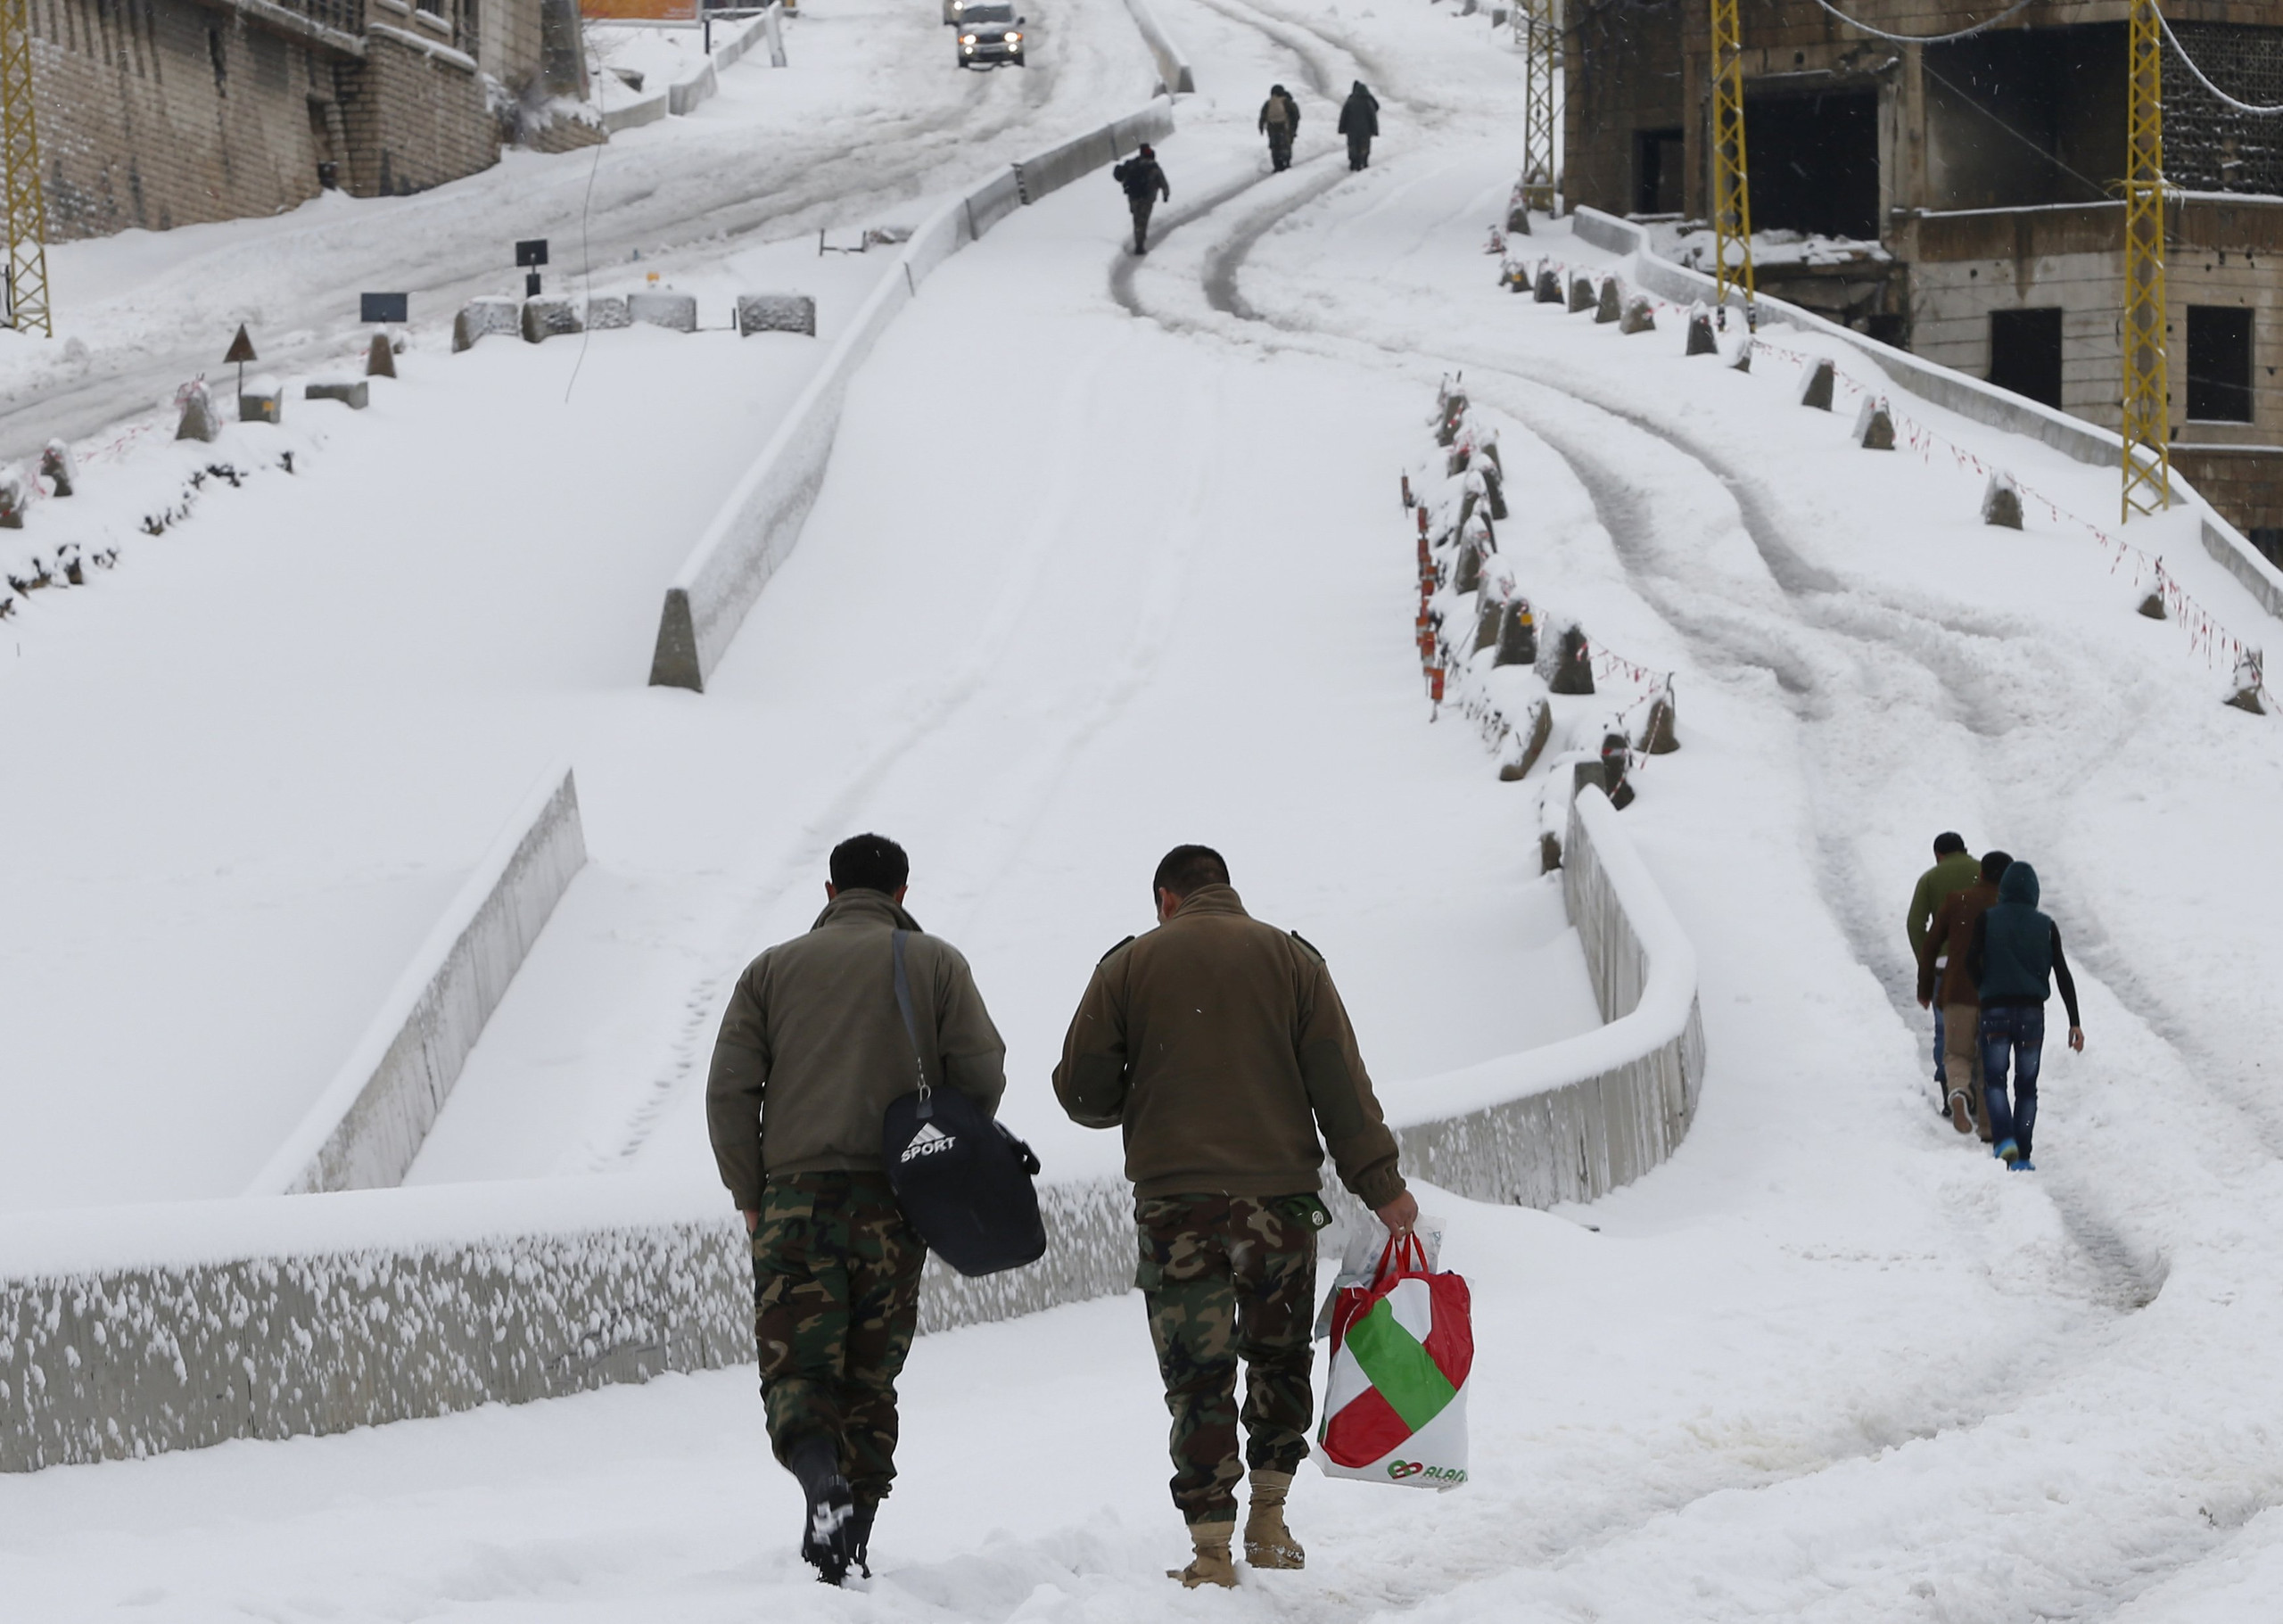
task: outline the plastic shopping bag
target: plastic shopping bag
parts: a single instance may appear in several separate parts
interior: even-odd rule
[[[1447,1491],[1466,1482],[1465,1398],[1473,1357],[1470,1289],[1460,1274],[1431,1271],[1417,1237],[1408,1234],[1389,1241],[1372,1283],[1340,1289],[1334,1302],[1331,1360],[1316,1455],[1325,1474]]]

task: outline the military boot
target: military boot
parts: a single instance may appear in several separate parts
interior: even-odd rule
[[[1305,1567],[1305,1551],[1286,1525],[1284,1509],[1293,1474],[1255,1470],[1250,1475],[1250,1501],[1244,1535],[1246,1562],[1259,1569],[1297,1570]]]
[[[1179,1580],[1185,1587],[1193,1588],[1209,1585],[1223,1587],[1235,1587],[1238,1582],[1230,1546],[1237,1528],[1233,1517],[1226,1521],[1190,1524],[1194,1555],[1185,1569],[1167,1570],[1167,1577]]]

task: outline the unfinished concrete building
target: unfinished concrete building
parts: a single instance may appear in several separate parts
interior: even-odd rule
[[[503,138],[556,149],[601,139],[599,128],[560,111],[587,94],[576,0],[28,0],[48,231],[51,241],[277,212],[335,185],[358,196],[412,193],[495,163]]]
[[[1751,210],[1756,233],[1801,234],[1761,260],[1759,286],[1864,332],[2112,428],[2121,422],[2127,0],[2038,0],[1985,31],[1941,44],[1878,37],[1949,35],[2002,15],[2007,0],[1834,0],[1861,29],[1815,0],[1741,0]],[[2164,69],[2166,173],[2180,193],[2168,217],[2172,432],[2174,464],[2267,550],[2283,560],[2283,120],[2240,114],[2205,91],[2169,46]],[[1566,0],[1565,199],[1635,218],[1702,220],[1711,196],[1710,9],[1702,0]],[[2276,0],[2166,0],[2164,13],[2196,64],[2233,98],[2260,105],[2283,104],[2283,4]]]

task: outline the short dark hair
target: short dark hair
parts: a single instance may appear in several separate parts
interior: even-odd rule
[[[1961,835],[1952,831],[1947,831],[1937,836],[1933,842],[1933,850],[1938,857],[1964,852],[1968,848]]]
[[[2001,850],[1993,850],[1982,856],[1980,867],[1980,878],[1983,882],[1996,884],[2014,861],[2009,854]]]
[[[893,895],[906,886],[910,865],[905,851],[897,843],[876,833],[864,833],[842,841],[831,853],[829,865],[830,878],[837,890],[870,889]]]
[[[1160,889],[1183,899],[1205,886],[1231,884],[1230,874],[1224,860],[1216,850],[1200,845],[1182,845],[1168,852],[1158,867],[1152,880],[1152,902]]]

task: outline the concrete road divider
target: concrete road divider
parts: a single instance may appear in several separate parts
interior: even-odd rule
[[[1162,139],[1173,128],[1170,100],[1159,99],[1146,109],[1001,174],[949,203],[913,232],[898,253],[896,265],[853,314],[814,376],[706,528],[664,595],[649,683],[700,691],[776,567],[792,549],[823,480],[847,386],[877,339],[934,268],[1015,209],[1145,141]]]
[[[515,335],[522,331],[521,301],[514,298],[485,296],[470,301],[455,317],[452,349],[457,353],[469,349],[487,334]]]
[[[812,296],[797,293],[746,293],[738,295],[735,305],[735,323],[741,337],[762,332],[794,333],[814,337],[816,331],[816,306]]]
[[[526,342],[537,344],[551,337],[576,334],[583,331],[583,326],[578,308],[567,298],[528,299],[522,306],[520,320],[521,334]]]
[[[627,296],[625,305],[631,322],[657,326],[685,334],[696,331],[697,309],[695,295],[662,290],[637,292]],[[812,313],[809,331],[813,331]]]
[[[400,1183],[455,1084],[468,1054],[550,914],[587,858],[574,780],[565,766],[548,773],[479,864],[387,997],[379,1013],[328,1087],[249,1187],[250,1196],[386,1187]]]
[[[584,326],[588,331],[602,331],[623,329],[631,325],[627,297],[619,295],[589,296],[584,309]]]
[[[1158,66],[1162,87],[1168,94],[1191,94],[1196,89],[1191,68],[1146,0],[1126,0],[1127,6]]]
[[[355,410],[366,409],[369,402],[369,383],[367,378],[344,381],[339,380],[310,383],[304,387],[304,400],[329,400],[338,401]]]

